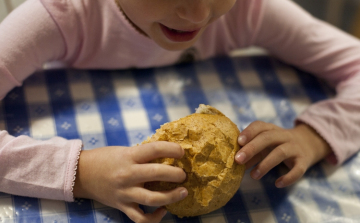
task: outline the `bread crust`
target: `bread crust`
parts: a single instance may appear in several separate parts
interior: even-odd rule
[[[185,187],[188,191],[188,196],[183,200],[172,204],[166,205],[166,209],[179,217],[203,215],[224,206],[231,199],[238,189],[245,171],[245,166],[236,164],[234,161],[235,154],[240,148],[237,142],[237,139],[240,132],[235,124],[228,118],[219,111],[210,106],[205,105],[201,105],[196,111],[202,113],[195,113],[175,121],[164,124],[156,133],[142,143],[148,143],[158,141],[167,141],[177,143],[185,150],[185,154],[183,158],[176,160],[172,158],[163,158],[152,161],[182,168],[187,173],[187,179],[182,183],[160,182],[149,182],[145,184],[145,188],[155,191],[161,191],[170,190],[179,187]]]

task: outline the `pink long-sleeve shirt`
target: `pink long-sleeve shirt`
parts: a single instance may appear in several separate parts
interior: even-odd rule
[[[209,26],[194,46],[198,53],[196,59],[200,60],[227,53],[235,49],[256,46],[264,47],[272,54],[284,61],[323,78],[336,88],[337,94],[335,98],[322,101],[312,105],[296,119],[311,126],[329,143],[338,164],[342,163],[360,149],[360,90],[360,41],[314,18],[290,1],[284,0],[239,0],[230,11]],[[48,61],[62,61],[71,67],[89,69],[93,68],[114,69],[136,67],[141,68],[167,65],[176,63],[182,55],[183,51],[167,51],[159,47],[150,39],[139,33],[127,20],[117,7],[114,0],[28,0],[4,20],[0,25],[0,98],[5,97],[8,91],[22,83],[26,78]],[[81,140],[67,140],[57,137],[47,141],[37,141],[26,136],[12,137],[5,131],[0,131],[0,191],[26,196],[73,201],[72,191],[78,154],[81,146]]]

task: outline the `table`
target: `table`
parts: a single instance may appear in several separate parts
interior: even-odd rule
[[[38,139],[47,139],[56,135],[71,139],[76,138],[82,139],[86,150],[109,145],[134,145],[141,142],[162,124],[192,113],[200,103],[209,104],[217,108],[235,122],[241,130],[254,120],[260,120],[273,123],[286,128],[292,127],[294,118],[312,103],[333,96],[333,91],[313,76],[266,56],[257,57],[221,57],[199,62],[152,69],[112,70],[48,70],[36,73],[24,83],[22,87],[14,89],[0,104],[0,129],[6,129],[13,135],[26,134]],[[355,155],[342,166],[338,168],[322,162],[311,168],[300,181],[293,186],[278,190],[274,185],[274,180],[287,170],[282,165],[274,169],[259,181],[252,180],[247,171],[239,190],[226,206],[212,213],[198,217],[180,219],[170,214],[166,215],[162,222],[194,222],[213,223],[232,222],[236,223],[259,222],[269,223],[276,222],[360,222],[360,155]],[[91,200],[79,199],[72,203],[16,196],[0,193],[0,222],[49,222],[53,223],[68,222],[131,222],[122,212]]]

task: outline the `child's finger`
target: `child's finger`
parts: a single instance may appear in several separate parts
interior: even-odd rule
[[[141,187],[133,188],[131,192],[131,197],[126,198],[132,201],[133,202],[144,205],[149,206],[162,206],[176,202],[182,200],[188,195],[188,191],[184,187],[180,187],[169,191],[152,191],[145,189]]]
[[[270,123],[266,123],[261,121],[256,121],[254,122],[253,122],[242,131],[239,136],[238,141],[239,145],[243,146],[247,143],[249,142],[259,134],[262,132],[276,129],[280,129],[277,126]]]
[[[166,214],[167,213],[165,209],[163,208],[159,208],[152,213],[148,213],[146,214],[139,208],[137,204],[133,204],[133,205],[125,207],[122,211],[133,221],[137,223],[159,223],[161,220]]]
[[[133,167],[133,172],[136,173],[131,176],[132,180],[131,181],[136,184],[138,183],[142,183],[154,181],[158,181],[175,182],[179,183],[183,182],[186,178],[186,174],[183,169],[182,169],[178,167],[174,167],[169,165],[153,163],[148,163],[146,164],[138,164],[134,166]]]
[[[245,163],[245,166],[246,170],[249,169],[258,163],[263,160],[263,158],[261,154],[258,154],[256,155]]]
[[[290,144],[288,143],[284,143],[286,144],[282,144],[274,149],[252,170],[250,174],[253,179],[259,179],[266,174],[273,168],[283,162],[283,161],[296,155],[294,149],[290,149]]]
[[[264,150],[268,148],[269,149],[280,144],[284,143],[288,138],[284,132],[283,130],[270,130],[272,131],[268,131],[262,132],[240,149],[237,153],[235,157],[235,161],[240,164],[244,164],[245,163],[259,153]]]
[[[142,145],[130,148],[131,150],[132,158],[135,162],[140,163],[146,163],[158,158],[180,158],[184,155],[184,151],[179,144],[163,141],[159,141],[157,142],[147,143]]]
[[[305,173],[308,168],[308,165],[305,163],[301,163],[303,164],[298,163],[286,174],[283,176],[277,179],[275,183],[276,187],[281,188],[286,187],[294,183],[302,177]]]

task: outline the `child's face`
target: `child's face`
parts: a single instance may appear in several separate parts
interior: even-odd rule
[[[149,37],[155,41],[159,46],[168,50],[182,50],[191,47],[201,35],[207,26],[212,22],[230,10],[237,0],[119,0],[120,5],[127,18],[139,29]]]

